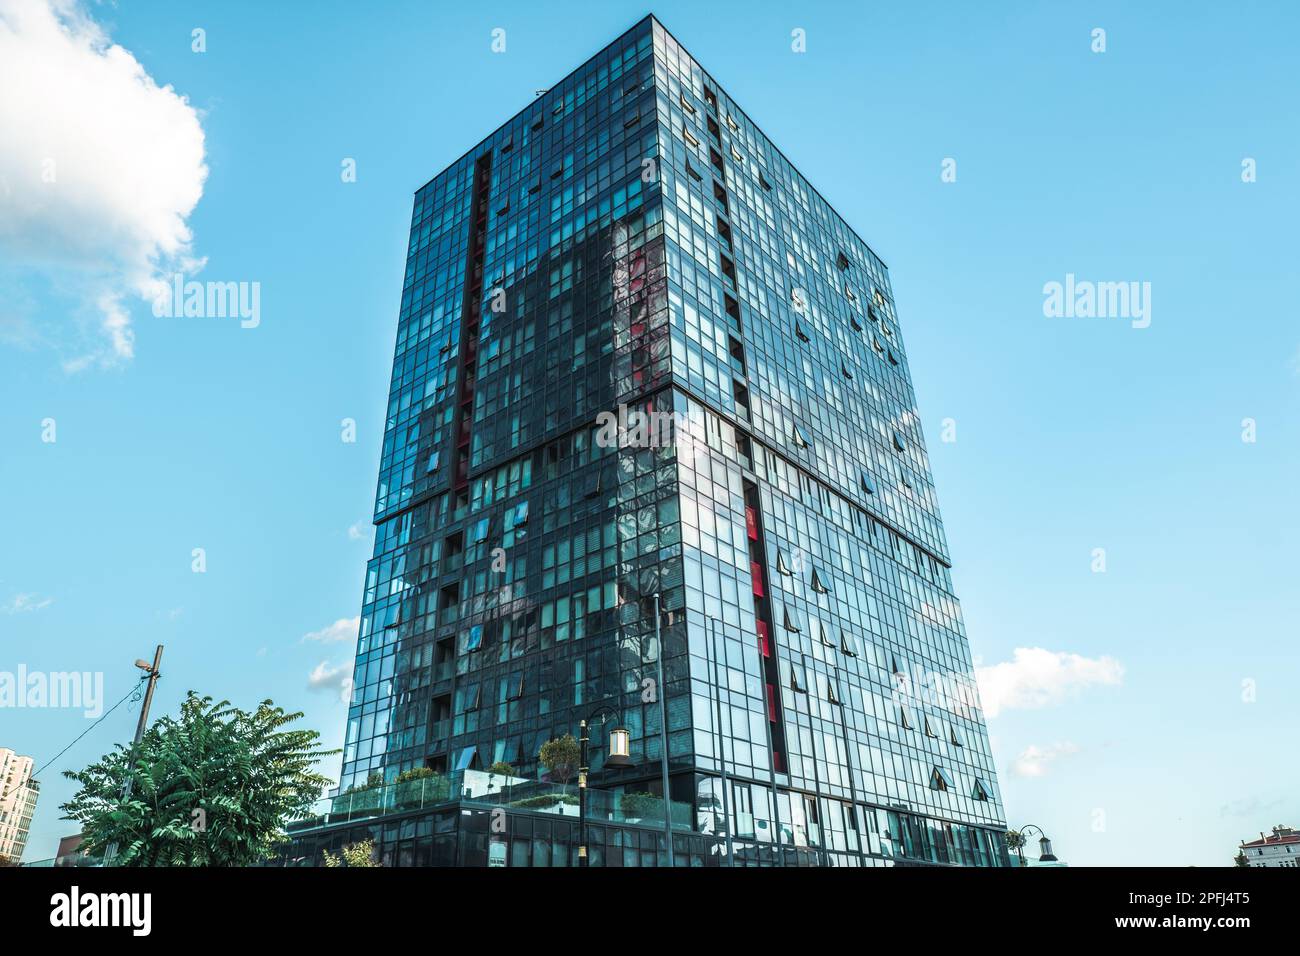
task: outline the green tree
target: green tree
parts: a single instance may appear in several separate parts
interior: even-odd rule
[[[569,733],[561,737],[552,739],[543,744],[539,752],[539,760],[549,771],[552,779],[564,785],[568,783],[578,771],[581,756],[579,742]]]
[[[1012,829],[1004,832],[1004,842],[1013,857],[1013,861],[1014,865],[1020,865],[1020,860],[1019,851],[1027,844],[1022,832]]]
[[[306,812],[330,781],[313,770],[321,759],[339,752],[318,750],[319,734],[314,730],[284,729],[303,715],[286,712],[266,699],[252,713],[189,692],[177,717],[165,716],[155,721],[133,752],[121,746],[81,771],[65,771],[65,776],[82,784],[78,793],[62,807],[66,818],[82,823],[82,850],[98,857],[115,844],[115,866],[247,866],[269,857],[285,838],[283,823]],[[128,778],[132,787],[129,799],[123,797]]]
[[[509,763],[504,761],[496,761],[488,769],[488,773],[494,775],[498,775],[510,777],[514,776],[515,770],[513,766]]]
[[[327,850],[323,850],[324,866],[328,868],[346,867],[375,868],[383,866],[374,858],[374,846],[372,840],[368,839],[354,844],[343,846],[339,856],[333,855]]]

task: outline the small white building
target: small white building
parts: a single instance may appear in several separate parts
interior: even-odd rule
[[[1281,825],[1272,827],[1272,835],[1267,836],[1261,832],[1258,840],[1241,843],[1240,853],[1245,856],[1245,865],[1249,867],[1300,867],[1300,833],[1293,828]]]

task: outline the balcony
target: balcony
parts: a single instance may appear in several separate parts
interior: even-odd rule
[[[578,789],[576,783],[564,785],[474,770],[468,770],[356,790],[317,801],[306,816],[289,824],[286,830],[290,833],[417,811],[461,805],[493,807],[578,818]],[[616,794],[606,790],[588,789],[587,820],[591,823],[622,823],[663,828],[663,800],[648,794]],[[671,801],[672,829],[688,832],[693,829],[694,814],[690,803]]]

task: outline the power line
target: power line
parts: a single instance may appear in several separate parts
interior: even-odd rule
[[[141,685],[148,678],[143,676],[134,688],[133,688],[88,728],[79,735],[61,751],[48,761],[38,770],[30,775],[31,780],[38,778],[41,772],[46,769],[109,716],[130,697],[138,693]]]

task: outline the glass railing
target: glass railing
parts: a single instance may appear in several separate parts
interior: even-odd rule
[[[435,775],[386,785],[355,788],[335,796],[318,799],[307,814],[289,825],[290,830],[329,825],[454,803],[460,790],[455,776]]]
[[[80,854],[70,854],[68,855],[21,864],[25,867],[48,868],[97,867],[103,866],[101,858]]]
[[[573,817],[578,817],[578,789],[575,783],[565,785],[473,770],[463,771],[354,790],[318,800],[307,814],[287,827],[294,831],[455,804],[501,807]],[[663,800],[648,794],[619,794],[589,787],[587,814],[588,822],[624,823],[663,827],[664,820]],[[671,801],[672,828],[689,831],[694,829],[695,818],[690,803]]]

